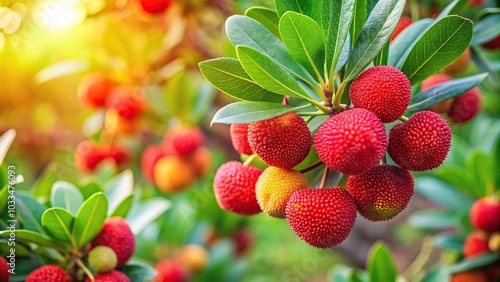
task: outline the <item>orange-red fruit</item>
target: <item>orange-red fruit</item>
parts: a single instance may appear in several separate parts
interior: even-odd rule
[[[377,165],[385,153],[387,146],[387,137],[383,123],[380,120],[374,113],[365,109],[356,108],[344,111],[330,118],[321,125],[315,135],[314,141],[314,145],[320,159],[331,169],[347,174],[357,174],[362,173]]]
[[[469,270],[471,271],[462,272],[453,274],[451,278],[451,282],[488,282],[488,278],[486,274],[483,272],[479,270]]]
[[[143,152],[141,156],[141,169],[144,176],[149,182],[153,182],[154,176],[154,167],[158,160],[162,158],[164,155],[163,150],[161,145],[149,145]]]
[[[455,123],[465,123],[473,119],[479,112],[481,108],[481,94],[477,88],[473,88],[468,91],[455,98],[454,102],[451,108],[447,113],[448,117]]]
[[[130,282],[131,280],[125,274],[121,272],[116,270],[112,270],[112,271],[105,273],[100,273],[94,276],[95,280],[95,282]],[[85,282],[91,282],[90,278],[86,278]]]
[[[257,181],[262,172],[259,168],[251,166],[244,166],[241,162],[235,161],[230,161],[220,166],[215,175],[214,180],[214,190],[216,199],[220,207],[224,210],[243,215],[251,215],[259,213],[261,210],[256,200],[255,187]]]
[[[231,139],[233,146],[238,153],[243,154],[249,155],[253,154],[253,152],[249,144],[248,139],[248,128],[249,124],[232,124],[230,127],[230,133]]]
[[[171,155],[163,157],[157,161],[154,167],[154,182],[159,189],[163,192],[168,193],[172,193],[179,192],[185,189],[194,181],[195,177],[193,169],[187,162],[187,161],[179,156],[175,155]]]
[[[174,153],[180,155],[187,155],[193,152],[203,144],[204,138],[203,133],[198,128],[194,128],[181,126],[168,131],[164,138],[162,145],[165,153]]]
[[[285,218],[285,210],[287,202],[295,190],[306,188],[308,187],[308,182],[305,176],[298,171],[280,168],[271,166],[265,169],[258,179],[256,186],[256,195],[258,203],[263,212],[273,217],[280,218]]]
[[[308,127],[304,120],[296,113],[292,112],[273,118],[249,124],[248,135],[248,139],[251,149],[255,153],[268,165],[283,168],[290,169],[302,162],[307,156],[310,150],[312,143],[312,138]]]
[[[357,108],[363,108],[373,112],[379,117],[382,122],[386,123],[395,121],[403,115],[409,104],[411,96],[411,86],[410,82],[403,72],[396,68],[391,66],[375,66],[363,72],[355,79],[350,87],[349,94],[353,105]]]
[[[410,17],[406,16],[402,16],[397,26],[390,39],[391,42],[405,29],[413,23]]]
[[[195,272],[203,270],[206,266],[208,262],[209,255],[206,249],[198,245],[193,244],[189,245],[184,245],[178,254],[178,258],[181,263],[190,270]]]
[[[121,117],[115,109],[111,108],[106,111],[104,123],[104,130],[110,135],[131,135],[135,134],[139,131],[141,123],[141,119],[125,119]]]
[[[423,171],[432,169],[438,167],[445,159],[451,146],[451,130],[447,122],[438,114],[431,111],[422,111],[413,115],[407,122],[395,126],[390,130],[388,152],[392,159],[401,167],[414,171]]]
[[[443,72],[447,73],[452,75],[461,73],[468,69],[471,59],[470,49],[468,47],[463,54],[459,57],[452,63],[450,65],[443,69]]]
[[[464,243],[463,248],[463,254],[465,258],[472,258],[489,252],[488,239],[487,237],[484,233],[477,231],[468,235]]]
[[[194,172],[197,177],[201,177],[207,174],[211,169],[213,165],[213,158],[210,152],[207,148],[203,147],[201,147],[194,151],[190,159],[188,160],[191,162]]]
[[[78,95],[83,104],[87,106],[97,108],[105,106],[108,99],[113,88],[115,87],[116,83],[108,77],[101,75],[92,74],[84,77],[80,83],[78,90]]]
[[[26,282],[71,282],[71,278],[62,268],[57,265],[46,265],[38,268],[29,274],[30,275],[26,278]]]
[[[146,13],[153,14],[158,14],[163,12],[166,11],[173,1],[171,0],[140,0],[140,3],[143,9]]]
[[[92,172],[97,166],[97,165],[107,157],[107,154],[104,149],[98,146],[90,141],[86,140],[79,143],[76,148],[75,153],[75,162],[76,168],[80,171],[85,173]]]
[[[9,281],[9,277],[10,275],[9,271],[9,267],[6,260],[2,257],[0,257],[0,281]]]
[[[423,91],[448,81],[452,80],[453,79],[449,76],[444,74],[435,74],[426,79],[422,82],[421,89]],[[452,105],[454,100],[454,98],[450,98],[446,100],[445,100],[430,107],[429,110],[433,111],[437,113],[444,113],[448,112]]]
[[[499,35],[497,36],[488,42],[487,42],[483,44],[482,43],[482,47],[489,50],[493,50],[500,49],[500,35]]]
[[[474,7],[480,7],[484,5],[486,1],[484,0],[469,0],[469,4]]]
[[[119,117],[126,120],[133,120],[139,116],[142,112],[142,101],[137,94],[133,93],[130,89],[123,87],[117,87],[111,92],[110,97],[107,104],[109,108],[111,108],[115,110]]]
[[[156,265],[157,276],[155,280],[157,282],[185,282],[189,281],[188,271],[178,262],[174,260],[164,260]]]
[[[129,153],[126,148],[122,147],[118,145],[114,145],[109,149],[108,153],[108,157],[114,160],[117,166],[121,166],[129,161],[130,157]]]
[[[347,190],[351,195],[355,201],[358,212],[367,219],[373,221],[383,221],[391,219],[405,209],[407,205],[414,193],[414,184],[412,176],[408,170],[392,165],[379,165],[362,174],[350,176],[347,180]]]
[[[356,216],[356,207],[353,199],[347,191],[339,187],[333,188],[311,189],[306,189],[296,190],[288,202],[286,208],[286,215],[289,224],[297,235],[303,240],[314,247],[321,248],[330,248],[339,244],[345,240],[350,232],[354,224]]]
[[[135,248],[135,238],[126,220],[120,217],[110,217],[105,220],[101,232],[96,236],[92,242],[92,247],[101,246],[107,246],[114,250],[117,256],[118,262],[118,267],[123,266],[130,258],[134,252]]]
[[[500,231],[500,201],[493,198],[481,198],[476,201],[472,206],[470,213],[470,220],[472,225],[477,228],[486,232],[493,232]]]

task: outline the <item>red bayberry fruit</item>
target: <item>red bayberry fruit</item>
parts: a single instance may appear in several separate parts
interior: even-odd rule
[[[103,75],[92,74],[84,77],[81,82],[78,89],[78,95],[83,104],[87,106],[97,108],[105,106],[108,99],[112,90],[116,85],[114,81],[107,77]]]
[[[349,94],[353,105],[358,108],[363,108],[373,112],[379,117],[382,122],[393,122],[403,115],[409,104],[411,96],[411,86],[410,82],[403,72],[394,67],[388,66],[375,66],[363,72],[355,79],[350,87]]]
[[[251,215],[259,213],[261,210],[256,200],[255,187],[257,181],[262,171],[256,167],[243,165],[241,162],[235,161],[230,161],[220,166],[215,175],[214,180],[214,190],[216,199],[220,207],[225,210],[243,215]]]
[[[390,43],[391,42],[405,29],[413,23],[412,19],[410,17],[406,16],[402,16],[400,19],[400,20],[390,39]]]
[[[163,149],[161,145],[149,145],[143,152],[141,156],[141,169],[144,176],[149,182],[153,183],[154,181],[154,169],[155,165],[159,159],[160,159],[164,156]]]
[[[123,87],[117,87],[111,92],[110,97],[107,104],[109,108],[113,109],[117,113],[119,117],[125,120],[134,120],[142,113],[143,109],[142,105],[142,101],[137,94],[133,93],[129,88]]]
[[[156,265],[157,276],[155,281],[160,282],[185,282],[189,281],[188,271],[178,262],[174,260],[164,260]]]
[[[193,152],[197,149],[203,144],[204,138],[203,133],[198,128],[194,128],[182,126],[173,129],[168,132],[165,136],[162,144],[164,151],[164,153],[169,154],[174,153],[180,155],[187,155]]]
[[[140,3],[143,9],[146,13],[153,14],[158,14],[163,12],[166,11],[173,1],[171,0],[140,0]]]
[[[448,117],[455,123],[465,123],[473,119],[479,112],[481,108],[481,94],[477,88],[473,88],[468,91],[455,98],[454,102],[451,108],[447,113]]]
[[[500,48],[500,35],[498,35],[491,40],[483,44],[482,45],[483,48],[490,50],[495,50]]]
[[[118,261],[118,267],[124,266],[129,259],[132,255],[135,249],[135,238],[126,220],[120,217],[110,217],[105,220],[101,232],[96,236],[92,242],[92,248],[98,246],[106,246],[111,248],[116,253]]]
[[[375,114],[365,109],[357,108],[344,111],[330,118],[322,124],[316,133],[314,140],[314,145],[320,159],[331,169],[347,174],[357,174],[362,173],[377,165],[380,160],[383,156],[387,147],[387,137],[383,123],[380,120]]]
[[[100,273],[95,276],[95,282],[131,282],[130,278],[125,275],[125,274],[121,272],[116,270],[112,270],[112,271],[105,273]],[[86,278],[85,282],[91,282],[90,278]]]
[[[246,253],[253,245],[255,240],[254,237],[253,233],[248,229],[245,228],[241,228],[231,235],[231,237],[235,245],[235,252],[237,256],[242,255]]]
[[[70,276],[60,267],[56,265],[46,265],[38,268],[29,274],[30,275],[26,278],[26,282],[71,282]]]
[[[469,234],[466,239],[463,246],[463,253],[465,258],[472,258],[482,254],[488,253],[489,251],[488,243],[488,239],[486,235],[481,232],[476,232]]]
[[[290,169],[302,162],[307,156],[310,150],[312,143],[312,138],[308,127],[304,120],[296,113],[292,112],[273,118],[249,124],[248,135],[248,140],[252,151],[256,154],[268,165],[288,169]]]
[[[287,204],[286,209],[286,216],[289,224],[297,235],[303,240],[314,247],[321,248],[330,248],[339,244],[345,240],[350,232],[354,224],[356,216],[356,206],[350,194],[345,190],[339,187],[333,188],[311,189],[304,189],[298,190],[292,195]]]
[[[0,257],[0,281],[4,281],[8,282],[9,280],[10,275],[9,270],[10,269],[8,265],[6,260],[2,257]]]
[[[488,278],[487,278],[486,274],[479,270],[471,270],[469,271],[461,272],[453,274],[451,278],[451,282],[488,282]]]
[[[86,173],[94,171],[100,162],[104,160],[108,156],[108,152],[103,148],[98,146],[90,141],[86,140],[79,143],[76,148],[75,153],[75,164],[77,169],[82,172]]]
[[[422,111],[415,114],[405,123],[394,126],[390,131],[388,152],[391,157],[399,166],[414,171],[423,171],[432,169],[437,167],[443,162],[447,155],[450,148],[451,140],[451,130],[447,122],[436,113],[429,111]]]
[[[347,190],[352,196],[356,204],[357,209],[360,214],[367,219],[373,221],[382,221],[391,219],[405,209],[407,205],[414,193],[414,184],[412,176],[408,170],[392,165],[379,165],[362,174],[350,176],[347,181]]]
[[[238,153],[243,154],[249,155],[253,154],[253,152],[248,142],[248,128],[249,124],[232,124],[230,127],[230,133],[231,139],[233,146]]]
[[[500,201],[492,198],[481,198],[476,201],[472,206],[470,213],[470,220],[472,225],[477,228],[486,232],[491,232],[500,231]]]

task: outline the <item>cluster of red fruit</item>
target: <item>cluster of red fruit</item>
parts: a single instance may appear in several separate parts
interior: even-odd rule
[[[182,191],[186,188],[198,178],[204,176],[212,168],[212,157],[208,149],[203,146],[204,137],[202,132],[197,128],[181,126],[168,131],[165,135],[161,144],[150,145],[143,151],[141,159],[141,167],[144,177],[149,181],[154,184],[162,191],[166,193],[173,193]]]
[[[151,14],[159,14],[164,12],[169,8],[173,1],[174,0],[140,0],[140,4],[142,8],[146,13]]]
[[[190,244],[191,245],[186,245],[176,252],[175,257],[163,260],[156,265],[157,276],[155,281],[160,282],[186,282],[191,280],[190,278],[192,274],[202,271],[208,263],[209,255],[206,249],[200,245]]]
[[[478,230],[468,235],[463,246],[463,254],[466,259],[471,259],[475,257],[489,253],[500,253],[500,200],[493,198],[481,198],[474,203],[470,212],[470,221],[473,227]],[[458,273],[453,276],[452,282],[464,282],[469,281],[480,282],[497,281],[496,279],[500,278],[500,265],[493,265],[485,269],[482,269]]]
[[[226,162],[217,171],[214,181],[214,190],[219,206],[225,210],[244,215],[253,215],[262,211],[273,217],[286,219],[297,235],[312,246],[323,248],[333,247],[345,240],[353,226],[357,211],[364,217],[373,221],[389,220],[405,209],[414,192],[411,171],[422,171],[436,168],[444,161],[450,148],[451,130],[446,121],[436,113],[429,111],[422,111],[415,114],[404,123],[395,125],[387,136],[384,123],[393,122],[402,117],[410,102],[411,86],[406,76],[396,68],[387,66],[377,66],[366,70],[353,81],[349,93],[354,108],[335,112],[319,128],[313,138],[305,121],[297,114],[293,112],[270,119],[248,124],[231,124],[230,134],[235,148],[241,154],[255,154],[270,166],[263,171],[256,167],[235,161]],[[306,158],[313,144],[320,159],[329,169],[348,175],[346,189],[339,187],[319,189],[309,189],[307,180],[303,173],[292,169]],[[397,165],[380,164],[387,151]]]

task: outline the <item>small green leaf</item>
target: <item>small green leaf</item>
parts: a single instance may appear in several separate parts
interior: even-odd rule
[[[75,241],[71,233],[74,217],[71,213],[64,209],[60,208],[51,208],[46,210],[42,216],[42,223],[45,228],[55,239],[60,240],[67,243],[71,242],[74,247],[76,245]]]
[[[116,216],[125,218],[133,204],[134,196],[132,195],[130,195],[122,201],[116,208],[111,215],[113,217],[114,217]]]
[[[25,229],[41,233],[42,234],[46,234],[42,226],[41,222],[41,218],[46,208],[38,202],[28,194],[22,194],[18,193],[16,196],[16,206],[17,216],[23,227]]]
[[[447,16],[433,24],[421,37],[413,47],[405,61],[401,69],[413,85],[438,72],[456,60],[468,47],[473,33],[473,23],[468,19],[457,16]]]
[[[435,210],[427,210],[423,211],[419,211],[414,213],[409,217],[408,221],[411,226],[424,229],[441,229],[446,228],[457,227],[459,222],[459,218],[455,212],[448,211],[446,212]]]
[[[6,185],[2,188],[0,188],[0,214],[4,214],[4,211],[8,204],[8,195],[9,197],[8,189],[8,185]]]
[[[479,45],[487,42],[491,40],[500,34],[500,14],[495,14],[484,18],[475,24],[474,29],[474,33],[473,38],[471,42],[471,46]]]
[[[307,94],[300,86],[292,76],[266,56],[258,51],[249,47],[243,46],[237,46],[236,48],[238,57],[243,67],[253,80],[259,84],[263,88],[272,92],[286,96],[307,97]]]
[[[69,211],[75,215],[78,210],[83,202],[83,197],[80,191],[72,184],[67,182],[61,181],[56,181],[52,187],[51,198],[51,203],[53,207],[60,207]]]
[[[53,184],[57,181],[56,170],[57,172],[57,167],[56,163],[49,163],[44,169],[44,170],[40,176],[36,181],[33,186],[32,189],[34,196],[48,198],[50,195]]]
[[[450,271],[448,266],[441,266],[431,271],[423,278],[421,282],[438,282],[449,281],[450,279]]]
[[[230,104],[220,109],[213,118],[211,124],[217,123],[228,124],[249,123],[272,118],[302,108],[300,107],[295,107],[287,106],[275,103],[255,102],[245,102],[238,102]]]
[[[100,192],[95,194],[85,201],[77,212],[75,221],[72,233],[76,240],[77,247],[82,248],[96,236],[101,230],[107,213],[108,207],[108,202],[106,197],[104,193]]]
[[[346,67],[345,76],[347,81],[353,80],[362,71],[368,66],[384,47],[389,40],[398,23],[403,11],[404,6],[406,1],[402,0],[389,0],[385,1],[379,1],[370,14],[361,33],[354,46]]]
[[[134,181],[133,174],[131,170],[126,170],[107,181],[104,185],[105,193],[107,197],[109,205],[108,212],[109,215],[113,214],[120,204],[127,198],[132,195],[133,191]]]
[[[440,248],[447,250],[452,250],[461,252],[463,248],[464,241],[463,237],[462,237],[458,235],[453,235],[446,234],[442,235],[438,235],[434,236],[433,241],[434,241],[434,245]]]
[[[448,99],[454,97],[458,96],[476,86],[483,81],[487,74],[480,74],[468,77],[449,81],[430,88],[416,95],[411,99],[408,111],[415,112],[427,109],[433,105]]]
[[[482,151],[475,148],[470,154],[467,160],[466,167],[469,173],[469,183],[473,183],[474,190],[478,193],[481,198],[487,196],[488,191],[487,187],[488,183],[494,183],[495,172],[489,165],[489,155]]]
[[[16,135],[16,131],[14,129],[10,129],[0,136],[0,165],[2,164],[7,153],[11,145],[14,140]]]
[[[500,262],[500,254],[496,253],[489,253],[487,254],[478,256],[470,259],[464,260],[452,266],[450,269],[452,273],[456,273],[487,266]]]
[[[275,4],[279,17],[282,17],[287,11],[291,11],[299,13],[310,17],[315,20],[319,23],[322,12],[321,9],[321,0],[275,0]]]
[[[444,182],[433,177],[429,177],[421,177],[416,180],[415,187],[416,192],[435,202],[448,208],[454,211],[460,212],[467,213],[469,212],[474,200],[464,195],[455,189]]]
[[[325,42],[323,37],[318,35],[322,33],[321,27],[312,19],[306,16],[293,12],[289,11],[282,16],[279,23],[279,30],[286,47],[293,58],[307,70],[312,76],[317,78],[317,81],[322,81],[324,72],[325,48]],[[339,49],[339,53],[342,46],[342,44]]]
[[[121,270],[130,280],[132,282],[139,282],[148,281],[154,277],[155,275],[156,277],[156,271],[151,267],[145,264],[134,262],[135,263],[130,263],[124,266]]]
[[[42,246],[53,248],[64,251],[67,251],[66,248],[57,241],[52,238],[40,233],[34,231],[22,229],[15,230],[16,240],[21,242],[28,243],[33,243]],[[6,230],[4,231],[0,231],[0,238],[9,238],[11,234],[10,230]]]
[[[245,71],[237,59],[229,58],[219,58],[215,59],[209,60],[200,63],[199,66],[202,73],[209,82],[215,87],[221,91],[232,97],[240,100],[255,101],[280,102],[283,100],[282,96],[264,89],[251,79],[251,78]]]
[[[383,243],[377,243],[371,248],[367,264],[367,268],[369,273],[371,282],[378,282],[382,281],[387,282],[396,282],[397,276],[397,270],[393,260],[392,255],[390,251]]]
[[[276,12],[267,8],[261,7],[251,7],[245,11],[244,15],[248,17],[252,18],[259,22],[277,37],[280,38],[279,29],[278,30],[279,22],[279,18]]]
[[[402,31],[393,41],[390,46],[391,51],[389,52],[388,65],[394,66],[400,69],[408,55],[422,34],[433,24],[434,20],[432,19],[422,19],[413,23]]]
[[[134,235],[138,234],[146,227],[162,215],[169,209],[171,205],[170,201],[163,198],[150,198],[143,202],[135,208],[127,218],[127,222],[128,221]]]
[[[354,5],[354,9],[353,14],[354,16],[351,23],[349,33],[350,31],[350,36],[351,46],[355,46],[354,45],[359,36],[364,25],[365,25],[368,13],[367,8],[367,0],[355,0]]]

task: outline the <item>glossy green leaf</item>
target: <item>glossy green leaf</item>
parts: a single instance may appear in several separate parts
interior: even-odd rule
[[[430,210],[426,210],[424,211],[419,211],[414,213],[409,217],[408,221],[411,226],[424,229],[441,229],[446,228],[457,227],[459,222],[459,218],[455,212],[446,211]]]
[[[279,65],[289,73],[309,84],[313,85],[317,84],[311,75],[299,64],[294,60],[288,52],[283,42],[275,36],[261,24],[254,19],[243,16],[235,15],[228,18],[226,22],[226,32],[233,46],[248,46],[258,51],[271,59],[274,63]]]
[[[421,282],[440,282],[449,281],[450,279],[450,271],[448,266],[441,266],[434,269],[431,271],[426,275],[424,277]]]
[[[270,91],[276,93],[286,96],[307,97],[307,93],[303,90],[293,77],[277,64],[267,57],[258,51],[249,47],[243,46],[237,46],[236,48],[238,57],[243,67],[253,80],[258,83],[261,87]]]
[[[402,66],[406,58],[422,34],[431,26],[434,21],[433,19],[422,19],[415,22],[403,30],[393,41],[390,46],[390,50],[388,60],[388,65],[394,66],[400,69]]]
[[[350,36],[348,35],[345,42],[344,47],[343,47],[339,56],[339,59],[336,65],[333,73],[336,74],[344,67],[348,60],[350,54],[350,50],[351,46]]]
[[[496,253],[488,253],[490,254],[481,255],[470,259],[464,260],[452,266],[450,269],[452,273],[456,273],[465,271],[478,268],[484,267],[489,265],[493,265],[495,263],[499,263],[500,261],[500,254]]]
[[[473,33],[473,23],[468,19],[457,16],[447,16],[433,24],[420,38],[408,55],[401,69],[413,85],[438,72],[456,60],[468,47]]]
[[[287,106],[275,103],[253,102],[245,102],[238,102],[230,104],[220,109],[213,118],[211,124],[217,123],[228,124],[249,123],[272,118],[298,109],[301,107],[295,107]]]
[[[276,11],[281,18],[287,11],[291,11],[306,15],[315,20],[319,23],[322,11],[321,10],[321,0],[275,0]]]
[[[8,185],[3,186],[5,187],[0,188],[0,214],[4,214],[3,213],[6,208],[8,204],[8,195],[9,197],[8,189]]]
[[[75,241],[71,233],[72,227],[74,220],[74,216],[68,211],[64,209],[60,208],[48,208],[42,216],[42,224],[45,228],[52,236],[54,238],[63,242],[72,243],[73,246],[76,246]]]
[[[495,14],[484,18],[475,24],[474,29],[474,33],[473,38],[471,42],[471,46],[479,45],[487,42],[494,38],[500,34],[500,14]]]
[[[486,197],[488,192],[487,186],[492,184],[495,180],[494,178],[496,173],[490,165],[489,159],[489,155],[484,152],[480,150],[473,150],[469,156],[468,161],[467,159],[466,167],[469,173],[469,183],[473,183],[474,185],[473,189],[478,193],[480,197]]]
[[[131,208],[133,203],[134,197],[133,195],[130,195],[124,199],[119,204],[114,210],[110,216],[126,217]]]
[[[42,226],[41,222],[41,218],[46,208],[29,195],[24,193],[22,194],[18,192],[16,196],[16,208],[17,216],[24,229],[34,231],[42,234],[46,234]]]
[[[367,7],[367,0],[355,0],[354,3],[353,18],[351,23],[349,32],[350,34],[350,38],[351,46],[355,46],[354,45],[359,36],[364,25],[365,25],[368,14]]]
[[[76,243],[79,248],[83,247],[95,237],[101,230],[105,219],[107,214],[108,206],[108,201],[104,193],[100,192],[95,194],[85,201],[77,212],[75,221],[72,233],[76,240]]]
[[[65,246],[64,246],[54,239],[48,236],[34,231],[22,229],[15,230],[16,240],[21,242],[28,243],[33,243],[42,246],[50,247],[51,248],[55,248],[59,250],[67,251]],[[0,238],[9,238],[11,233],[9,229],[4,231],[0,231]]]
[[[130,263],[124,266],[121,270],[130,280],[132,282],[139,282],[148,281],[154,277],[155,275],[156,277],[156,272],[152,267],[145,264],[134,262],[135,263]]]
[[[104,186],[105,193],[107,197],[109,206],[108,211],[109,215],[113,214],[117,207],[127,198],[132,195],[133,191],[134,183],[134,179],[133,174],[131,170],[125,170],[125,171],[115,176],[105,183]]]
[[[261,7],[251,7],[245,11],[244,15],[254,19],[260,23],[274,35],[280,39],[280,35],[278,27],[279,25],[279,18],[276,12],[267,8]]]
[[[251,78],[245,71],[237,59],[229,58],[218,58],[216,59],[208,60],[200,63],[199,66],[202,73],[209,82],[215,87],[233,98],[241,100],[253,101],[282,102],[282,96],[264,89],[251,79]]]
[[[293,58],[300,64],[314,77],[319,81],[323,80],[325,55],[325,42],[323,36],[319,36],[322,32],[321,27],[312,19],[306,16],[290,11],[282,15],[279,24],[280,33],[287,49]]]
[[[0,136],[0,165],[2,164],[7,153],[11,145],[14,140],[16,135],[16,131],[14,129],[10,129],[4,133]]]
[[[62,181],[56,181],[52,187],[51,196],[51,205],[54,207],[59,207],[67,210],[74,214],[78,211],[83,202],[83,197],[81,193],[76,186],[70,183]]]
[[[336,66],[348,35],[349,31],[346,27],[351,25],[353,19],[355,0],[343,0],[341,1],[322,1],[322,16],[321,23],[326,39],[326,74],[331,78],[333,77]]]
[[[32,188],[32,193],[33,191],[34,196],[47,198],[50,196],[51,190],[53,185],[57,180],[56,172],[58,167],[55,163],[49,163],[44,169],[42,173],[38,178],[34,184]]]
[[[162,215],[169,209],[171,205],[170,201],[163,198],[151,198],[139,204],[131,213],[127,218],[127,219],[134,235],[138,234],[146,227]]]
[[[438,85],[430,88],[416,95],[411,99],[408,111],[415,112],[427,109],[433,105],[448,99],[454,97],[458,96],[476,86],[483,81],[487,74],[480,74],[468,77],[459,79],[455,79]]]
[[[458,235],[455,235],[445,234],[443,235],[438,235],[434,236],[433,241],[434,241],[434,245],[440,248],[448,250],[453,250],[461,252],[463,248],[464,240],[464,238]]]
[[[415,188],[416,192],[437,203],[454,211],[468,213],[474,201],[472,198],[470,198],[456,190],[455,188],[450,186],[446,183],[433,177],[426,177],[419,177],[415,182]]]
[[[387,43],[377,57],[375,57],[374,62],[373,60],[374,66],[378,66],[387,65],[388,60],[389,48],[389,43]]]
[[[436,175],[442,180],[443,180],[452,186],[470,196],[480,197],[476,190],[475,192],[474,186],[469,183],[468,170],[464,167],[447,164],[448,165],[441,166],[439,170],[436,171]],[[454,145],[452,142],[452,149]]]
[[[345,76],[347,81],[352,80],[362,71],[368,66],[384,47],[389,40],[398,23],[403,11],[405,0],[388,0],[386,1],[379,1],[371,12],[359,37],[354,46],[346,67]]]
[[[392,255],[390,251],[383,243],[377,243],[371,248],[367,264],[367,268],[370,278],[370,282],[377,282],[381,281],[388,282],[396,282],[397,276],[397,271]]]

